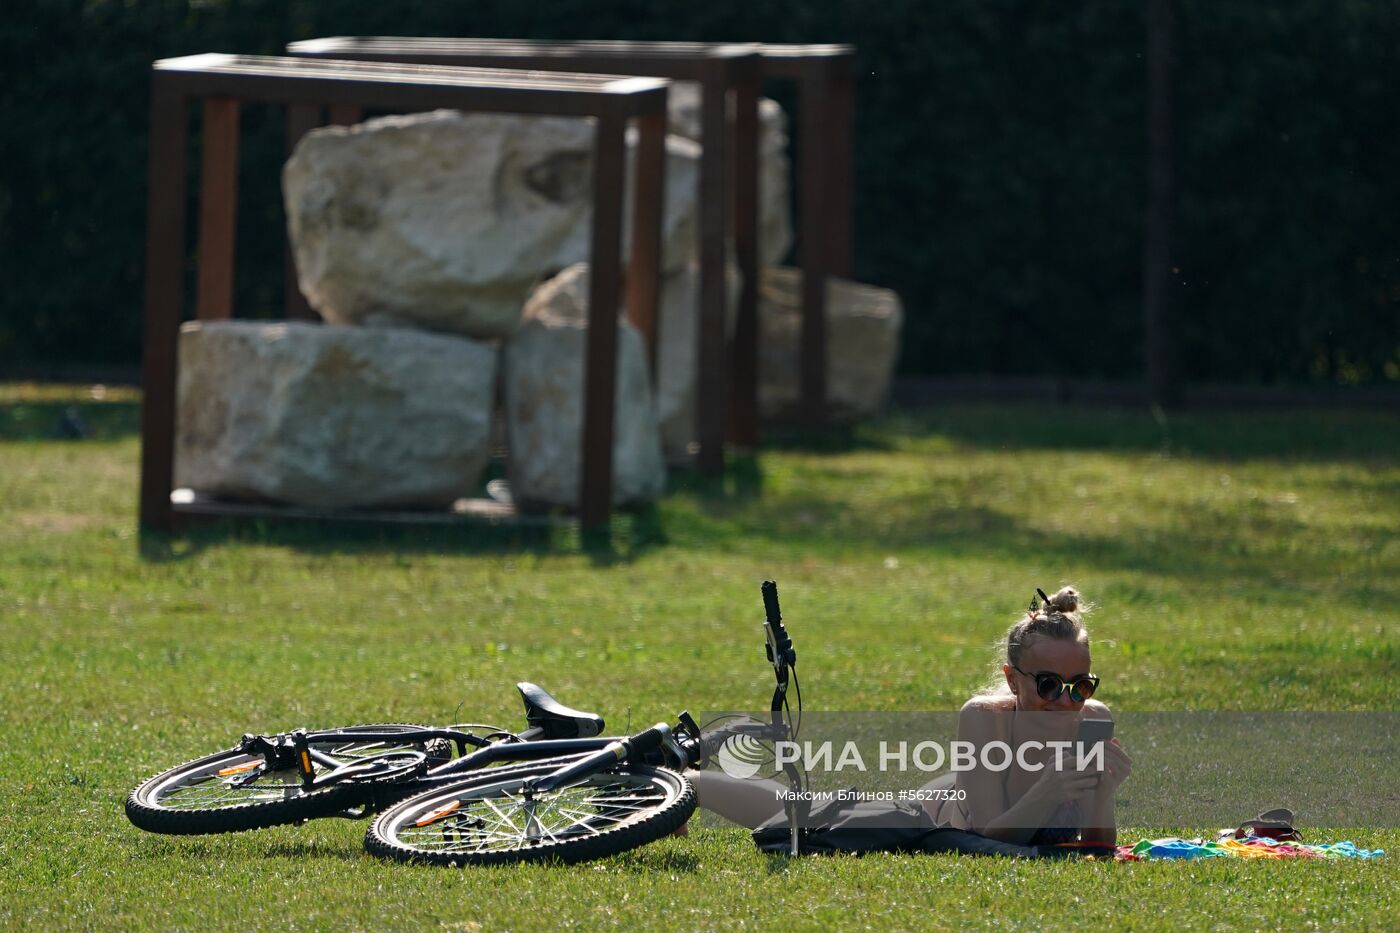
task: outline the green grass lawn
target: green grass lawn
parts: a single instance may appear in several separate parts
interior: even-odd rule
[[[1368,828],[1323,833],[1390,851],[1377,863],[1020,863],[942,856],[786,860],[759,854],[742,830],[703,828],[609,860],[580,866],[458,871],[382,863],[361,852],[363,824],[336,820],[232,836],[174,840],[145,834],[126,823],[122,800],[148,774],[234,742],[242,732],[372,721],[520,721],[514,681],[534,679],[567,702],[603,713],[615,730],[672,718],[677,711],[764,706],[772,677],[762,658],[760,581],[778,580],[809,709],[953,710],[991,674],[992,646],[1034,590],[1072,582],[1102,608],[1090,617],[1101,697],[1117,710],[1400,710],[1400,418],[1354,413],[1151,415],[1098,409],[960,407],[901,414],[829,437],[780,439],[718,484],[680,475],[655,511],[617,520],[612,545],[583,547],[573,532],[358,529],[256,524],[206,528],[177,541],[140,541],[135,524],[137,401],[128,393],[3,385],[0,415],[0,924],[68,927],[533,928],[547,925],[850,928],[1034,925],[1119,928],[1392,926],[1400,912],[1400,830]],[[78,405],[93,434],[81,442],[49,439],[65,406]],[[1124,840],[1169,832],[1197,835],[1216,826],[1123,827]],[[1260,808],[1278,803],[1261,787]]]

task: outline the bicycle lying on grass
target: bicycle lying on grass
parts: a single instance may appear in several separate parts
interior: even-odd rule
[[[630,736],[603,737],[604,720],[598,715],[569,708],[532,683],[519,683],[528,727],[519,733],[471,723],[439,727],[404,724],[370,724],[333,729],[244,736],[236,747],[183,764],[140,783],[125,803],[128,817],[138,828],[164,834],[199,834],[241,831],[334,816],[361,818],[378,812],[364,840],[370,852],[393,859],[455,865],[547,860],[577,862],[628,850],[673,832],[691,818],[697,794],[683,771],[704,768],[722,740],[739,733],[768,742],[796,735],[787,695],[789,679],[796,688],[795,651],[781,620],[775,583],[764,582],[766,652],[777,679],[769,721],[734,722],[718,733],[704,733],[688,712],[681,712],[674,727],[663,722]],[[800,775],[789,769],[789,781],[800,783]]]

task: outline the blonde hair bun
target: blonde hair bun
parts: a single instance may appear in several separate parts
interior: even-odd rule
[[[1072,613],[1078,611],[1081,605],[1082,598],[1078,590],[1071,586],[1065,586],[1049,597],[1045,605],[1046,610],[1064,614]]]
[[[1076,640],[1088,645],[1089,635],[1080,615],[1090,612],[1094,606],[1086,601],[1074,586],[1064,586],[1052,595],[1047,595],[1038,588],[1030,609],[1023,611],[1009,628],[999,650],[1002,663],[1020,666],[1023,651],[1033,638],[1042,637]],[[993,675],[994,680],[984,691],[984,695],[1003,695],[1011,692],[999,670]]]

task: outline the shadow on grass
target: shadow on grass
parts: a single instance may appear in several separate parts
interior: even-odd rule
[[[1363,541],[1339,543],[1307,536],[1307,527],[1290,511],[1259,506],[1244,512],[1197,502],[1182,508],[1176,517],[1155,528],[1117,527],[1101,523],[1070,528],[1046,528],[1034,514],[1014,513],[986,505],[931,506],[923,493],[880,497],[874,506],[837,497],[809,493],[738,507],[715,501],[701,502],[697,513],[672,520],[685,523],[684,543],[721,549],[738,540],[761,551],[783,552],[810,547],[817,540],[857,549],[924,550],[956,560],[969,559],[1033,561],[1047,567],[1094,567],[1112,571],[1145,572],[1194,584],[1229,580],[1237,589],[1244,580],[1263,602],[1286,604],[1297,586],[1331,581],[1367,547]],[[1333,597],[1341,603],[1371,609],[1382,594],[1354,587]]]
[[[751,454],[731,456],[726,464],[724,472],[719,474],[707,474],[694,467],[674,468],[668,475],[667,487],[669,493],[683,493],[698,497],[711,506],[732,505],[746,505],[762,497],[764,485],[763,471],[758,457]]]
[[[0,404],[0,441],[64,440],[79,443],[84,440],[112,440],[139,434],[140,407],[138,402],[107,402],[72,400],[27,400]]]
[[[720,477],[683,469],[670,475],[671,496],[657,508],[617,514],[607,531],[583,534],[573,525],[544,528],[497,526],[401,526],[247,521],[197,528],[172,540],[150,535],[142,540],[142,556],[153,562],[181,561],[208,547],[232,543],[272,544],[317,553],[581,554],[598,567],[625,564],[674,540],[724,550],[738,541],[787,549],[832,544],[885,548],[924,547],[956,557],[1032,560],[1063,566],[1085,565],[1195,579],[1258,578],[1261,588],[1284,578],[1314,579],[1334,572],[1357,547],[1308,539],[1306,526],[1285,507],[1262,500],[1223,507],[1197,500],[1167,505],[1155,529],[1138,529],[1100,524],[1048,531],[1032,516],[976,503],[1000,477],[968,475],[966,491],[942,486],[942,496],[903,491],[918,481],[903,475],[900,488],[891,487],[892,473],[861,458],[815,457],[789,468],[802,484],[776,496],[757,456],[733,456]],[[766,450],[832,454],[893,450],[907,453],[930,441],[929,457],[947,449],[1161,453],[1179,459],[1393,463],[1400,460],[1400,419],[1388,413],[1329,411],[1324,418],[1283,412],[1170,414],[1101,408],[966,405],[903,411],[873,423],[822,430],[784,429],[764,433]],[[1341,492],[1362,483],[1370,496],[1400,495],[1400,482],[1375,470],[1359,480],[1354,472],[1306,480]]]
[[[881,424],[881,433],[914,437],[944,436],[966,447],[999,450],[1041,449],[1062,451],[1157,452],[1178,456],[1232,461],[1246,459],[1323,460],[1371,460],[1400,458],[1400,417],[1395,413],[1331,410],[1309,417],[1299,412],[1199,412],[1165,413],[1158,410],[1079,407],[961,405],[897,411]]]
[[[373,519],[340,521],[228,519],[197,523],[183,532],[170,535],[149,531],[141,533],[139,547],[142,559],[152,563],[176,563],[185,561],[212,547],[243,544],[282,547],[319,555],[372,554],[376,553],[486,555],[529,553],[539,555],[582,553],[597,567],[628,563],[668,541],[657,509],[650,507],[616,513],[607,528],[582,533],[575,525],[490,525],[486,524],[410,525],[377,523]]]
[[[345,845],[334,845],[321,841],[307,841],[303,842],[282,840],[278,840],[262,847],[262,857],[266,859],[284,858],[294,860],[314,859],[323,860],[332,859],[347,862],[363,863],[373,858],[364,849],[362,845],[349,844]]]
[[[674,537],[688,546],[722,549],[741,541],[748,547],[793,551],[821,542],[854,548],[921,548],[952,558],[1031,561],[1050,566],[1085,566],[1174,577],[1192,584],[1228,580],[1270,602],[1286,602],[1292,583],[1320,585],[1343,574],[1347,565],[1381,544],[1379,531],[1356,529],[1357,537],[1337,541],[1310,533],[1309,521],[1293,507],[1297,494],[1214,500],[1177,493],[1143,499],[1146,516],[1136,516],[1132,494],[1121,495],[1119,514],[1050,527],[1035,514],[1015,511],[1015,500],[996,486],[1016,478],[993,471],[983,474],[931,473],[926,481],[907,462],[927,440],[930,458],[961,449],[1086,451],[1227,462],[1245,460],[1391,464],[1400,460],[1400,418],[1372,412],[1328,412],[1325,419],[1286,413],[1164,415],[1097,409],[966,406],[897,414],[856,432],[876,439],[850,449],[898,448],[907,463],[895,473],[869,458],[800,460],[788,466],[781,494],[738,496],[729,481],[687,476],[667,507]],[[1400,480],[1385,472],[1353,469],[1294,478],[1291,488],[1308,500],[1312,490],[1384,500],[1400,493]],[[1372,609],[1381,593],[1353,586],[1340,601]]]
[[[764,425],[762,431],[762,444],[764,448],[797,452],[822,454],[888,450],[894,447],[888,438],[860,423],[835,423],[822,427],[795,425]]]
[[[173,856],[190,861],[223,862],[230,858],[228,835],[205,839],[186,837],[143,837],[143,845],[138,849],[140,857],[155,860],[167,860]],[[361,847],[351,844],[339,845],[317,840],[296,841],[270,838],[265,836],[258,848],[261,856],[266,859],[317,860],[334,860],[348,862],[363,862],[371,858]]]
[[[891,450],[900,438],[945,437],[967,447],[997,450],[1035,449],[1158,452],[1215,459],[1273,458],[1335,460],[1400,458],[1400,413],[1330,410],[1308,418],[1297,412],[1193,412],[1171,413],[1141,409],[1058,406],[964,404],[898,409],[880,421],[822,427],[764,425],[761,442],[765,450],[820,454]],[[141,409],[137,401],[103,401],[75,398],[0,402],[0,441],[67,439],[75,416],[86,439],[109,440],[139,434]],[[733,474],[754,457],[735,457],[728,472]]]

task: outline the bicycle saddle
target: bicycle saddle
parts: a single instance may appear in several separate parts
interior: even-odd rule
[[[523,698],[528,726],[541,728],[546,739],[582,738],[600,735],[604,727],[604,719],[596,714],[576,710],[563,705],[540,687],[528,682],[521,682],[515,685]]]

